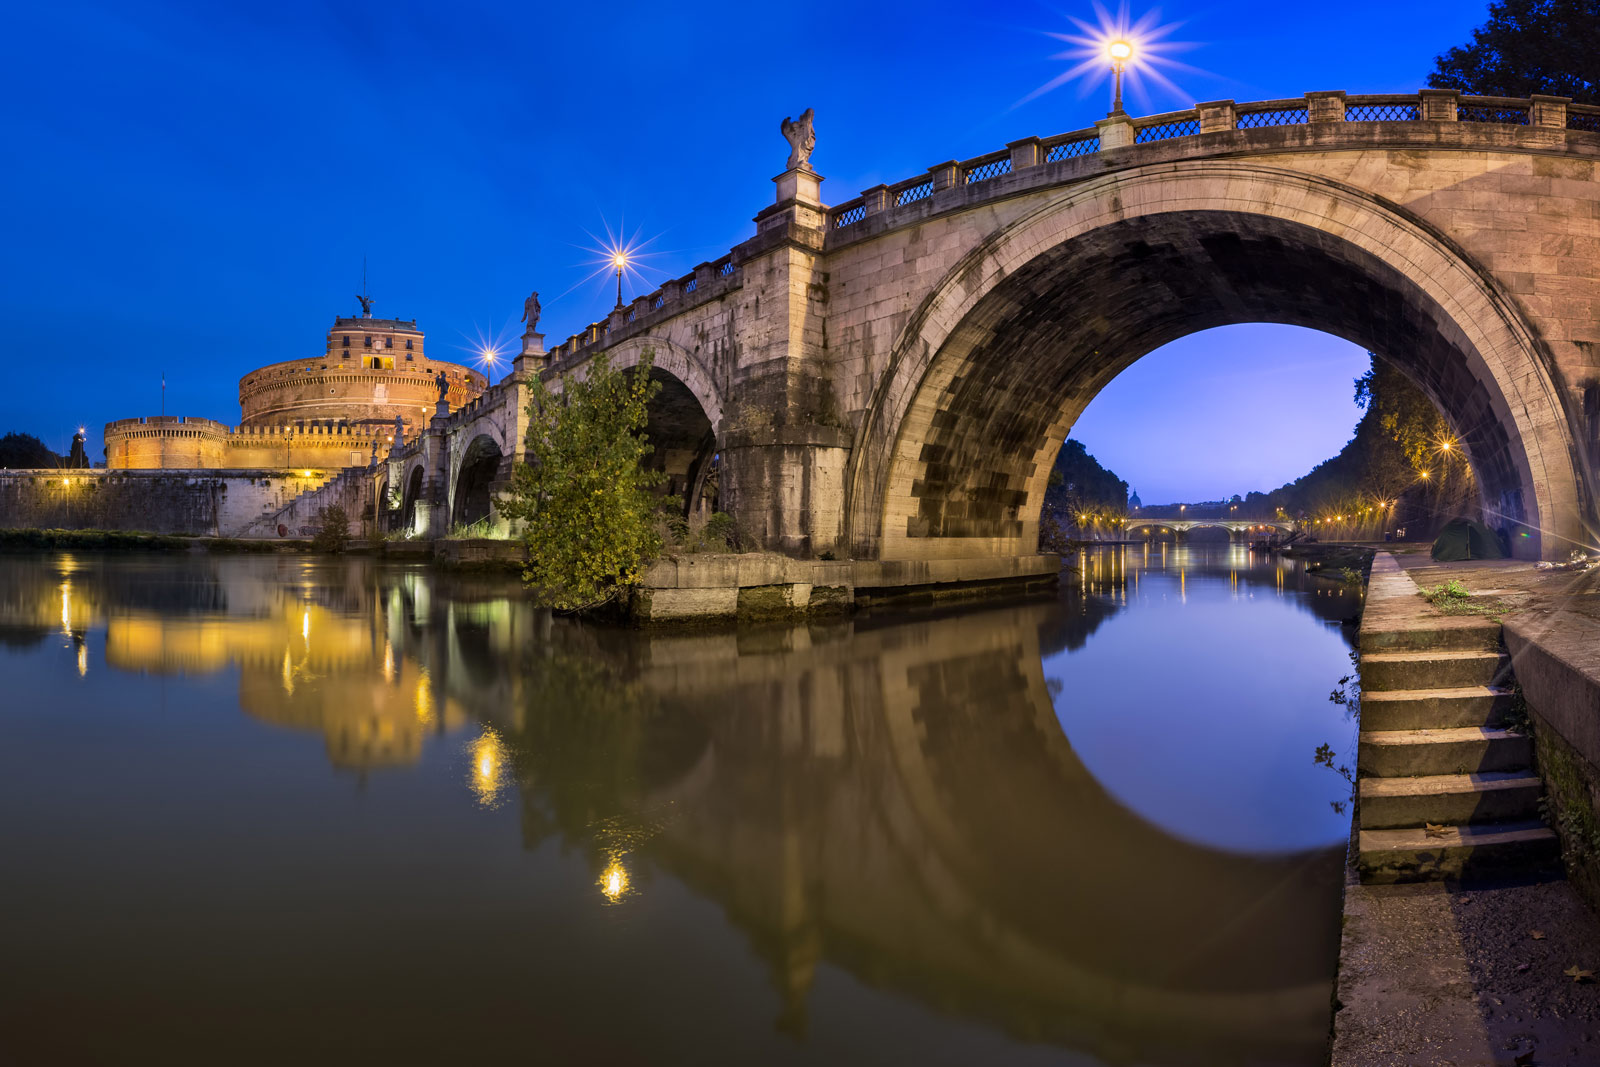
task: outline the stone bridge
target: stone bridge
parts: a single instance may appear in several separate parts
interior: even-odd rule
[[[1294,532],[1298,524],[1291,520],[1259,520],[1131,518],[1123,526],[1124,531],[1131,534],[1135,530],[1162,532],[1170,531],[1179,535],[1184,535],[1195,529],[1222,529],[1228,531],[1231,539],[1237,541],[1249,539],[1253,535],[1269,535],[1269,531],[1281,535],[1286,535]]]
[[[1600,442],[1600,110],[1545,97],[1517,101],[1427,90],[1415,95],[1349,96],[1336,91],[1246,105],[1225,100],[1143,119],[1116,113],[1090,130],[1012,143],[825,206],[819,176],[803,168],[777,176],[777,202],[758,213],[752,238],[547,351],[533,334],[509,381],[398,453],[382,473],[395,506],[436,533],[483,510],[518,454],[519,377],[579,373],[600,352],[625,365],[649,351],[666,389],[651,431],[690,501],[713,470],[719,506],[765,547],[801,557],[936,561],[1031,556],[1053,455],[1097,391],[1143,354],[1191,332],[1234,323],[1277,322],[1324,330],[1371,349],[1400,367],[1438,404],[1477,472],[1485,520],[1510,531],[1519,557],[1560,557],[1595,540],[1596,471]]]

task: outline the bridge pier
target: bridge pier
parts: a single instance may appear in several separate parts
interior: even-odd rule
[[[807,559],[829,553],[842,556],[844,476],[851,451],[844,431],[826,427],[812,427],[769,435],[731,434],[722,451],[727,493],[722,509],[731,512],[742,531],[757,537],[764,548]]]

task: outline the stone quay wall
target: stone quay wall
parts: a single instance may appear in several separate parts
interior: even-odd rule
[[[240,537],[302,496],[328,482],[336,472],[327,470],[189,470],[46,470],[0,471],[0,529],[98,529],[184,535]]]
[[[1504,626],[1504,638],[1534,726],[1538,766],[1547,791],[1547,817],[1561,837],[1568,875],[1591,906],[1600,912],[1600,620],[1570,610],[1511,617]]]

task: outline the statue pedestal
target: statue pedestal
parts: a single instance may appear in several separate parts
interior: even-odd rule
[[[512,360],[512,377],[524,380],[538,374],[549,365],[549,358],[544,347],[544,335],[530,330],[524,334],[522,351]]]
[[[776,186],[776,203],[783,204],[789,201],[795,201],[809,206],[818,207],[823,206],[820,197],[820,185],[825,179],[807,166],[790,169],[772,179]]]

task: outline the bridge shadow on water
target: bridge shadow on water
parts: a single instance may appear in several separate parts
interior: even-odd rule
[[[162,1025],[126,1016],[153,998],[189,1004],[195,1040],[262,1026],[264,1048],[359,1047],[373,1054],[449,1048],[527,1048],[528,1033],[547,1031],[557,1053],[609,1061],[699,1059],[1004,1061],[1062,1048],[1104,1063],[1322,1063],[1327,1038],[1344,854],[1340,842],[1240,849],[1172,829],[1105,787],[1074,745],[1071,656],[1092,657],[1099,639],[1167,595],[1274,598],[1325,627],[1349,612],[1276,561],[1188,558],[1179,577],[1127,549],[1083,561],[1058,598],[950,611],[725,632],[653,635],[568,624],[534,611],[507,583],[347,559],[0,557],[0,626],[15,657],[57,657],[69,646],[105,649],[76,672],[16,670],[25,659],[0,659],[0,681],[59,707],[74,685],[103,675],[126,694],[125,716],[149,716],[139,686],[185,687],[236,676],[244,725],[201,741],[205,759],[266,774],[262,796],[238,801],[215,783],[211,795],[256,819],[255,840],[207,838],[204,863],[172,858],[195,843],[180,820],[145,825],[164,878],[192,878],[218,895],[189,901],[192,935],[129,907],[107,940],[81,944],[70,932],[77,891],[49,896],[74,865],[37,876],[38,933],[14,941],[11,958],[36,977],[0,1015],[23,1043],[59,1040],[59,1024],[94,990],[69,992],[73,969],[43,962],[55,937],[109,975],[142,974],[105,1032],[160,1040]],[[293,922],[244,884],[260,850],[334,892],[296,897]],[[125,781],[123,805],[158,807],[159,754],[123,768],[92,739],[79,740],[83,770]],[[298,784],[308,731],[357,793]],[[366,835],[350,845],[379,875],[341,863],[307,820],[348,821]],[[220,993],[191,968],[219,936],[236,960]],[[382,832],[361,813],[382,801],[405,813],[402,836]],[[133,860],[108,889],[139,900],[146,862]],[[420,982],[431,992],[400,1029],[375,1025],[413,1000]],[[370,948],[403,920],[405,952]],[[77,818],[65,800],[39,816],[48,824]],[[326,997],[348,1006],[340,1019],[306,1006]],[[323,809],[309,812],[295,790],[314,790]],[[433,982],[470,962],[470,981]],[[548,928],[541,913],[587,916]],[[587,960],[607,960],[603,988]],[[738,982],[754,963],[765,983]],[[683,982],[699,997],[666,993]]]

